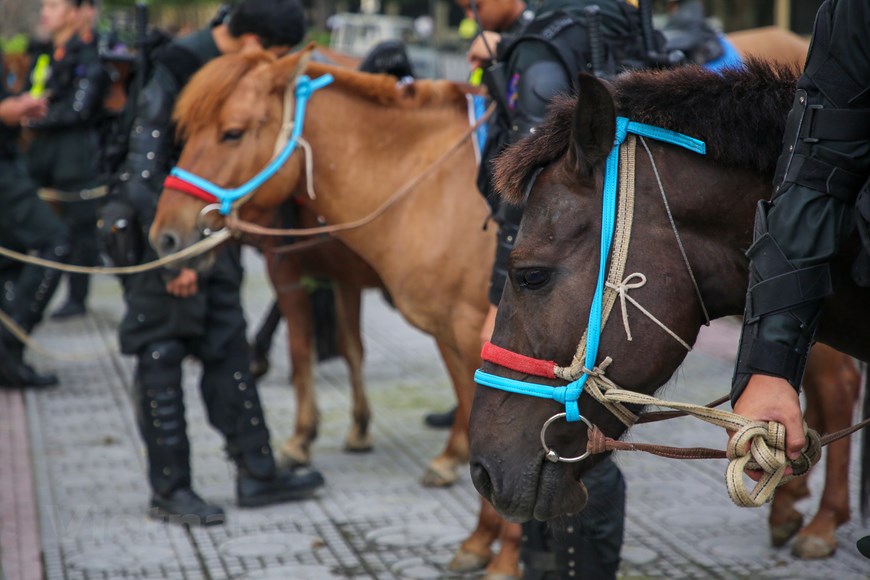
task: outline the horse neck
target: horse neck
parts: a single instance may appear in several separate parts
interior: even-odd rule
[[[759,200],[769,198],[771,191],[770,176],[747,170],[724,167],[696,155],[670,149],[654,153],[657,159],[661,157],[666,164],[674,163],[681,170],[661,176],[670,201],[681,237],[711,318],[743,313],[748,276],[748,260],[744,254],[752,242],[755,209]],[[653,180],[652,191],[648,194],[661,197]]]

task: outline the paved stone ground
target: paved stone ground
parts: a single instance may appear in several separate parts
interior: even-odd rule
[[[132,360],[117,355],[75,364],[38,361],[38,366],[58,370],[64,386],[44,393],[27,392],[25,402],[44,574],[48,578],[258,578],[444,578],[453,550],[474,525],[478,500],[467,473],[453,489],[426,489],[417,484],[427,462],[441,450],[446,434],[422,426],[423,412],[451,407],[453,396],[431,339],[410,328],[384,302],[378,292],[370,292],[363,302],[367,382],[374,413],[374,451],[364,456],[341,452],[351,408],[344,364],[334,360],[318,366],[316,377],[323,428],[314,449],[315,465],[324,472],[329,486],[312,501],[254,510],[234,509],[233,472],[221,453],[222,439],[206,425],[197,389],[198,365],[192,361],[185,368],[188,416],[194,455],[195,486],[203,496],[229,507],[227,526],[189,531],[146,519],[147,495],[144,454],[135,426],[130,396]],[[840,549],[834,558],[821,562],[795,562],[785,550],[768,548],[765,510],[742,510],[731,505],[723,485],[724,463],[715,461],[682,464],[664,459],[622,453],[618,460],[628,480],[628,521],[621,576],[628,578],[658,577],[870,578],[870,563],[859,555],[853,543],[869,530],[854,521],[838,530]],[[92,314],[81,320],[43,325],[36,337],[52,350],[70,353],[111,348],[122,308],[115,280],[97,279],[91,299]],[[667,396],[704,403],[725,392],[736,330],[726,323],[708,332],[667,391]],[[275,446],[292,432],[293,403],[282,335],[273,352],[274,368],[260,386]],[[715,429],[687,419],[637,428],[633,440],[722,447],[724,435]],[[26,504],[10,516],[9,495],[0,490],[0,536],[7,579],[39,576],[39,570],[18,565],[27,549],[10,542],[9,526],[26,526]],[[7,413],[0,416],[0,483],[28,465],[20,439],[13,446]],[[251,255],[245,298],[250,320],[257,321],[267,306],[270,293],[258,259]],[[816,502],[807,499],[798,506],[810,515]],[[811,486],[817,492],[823,482],[814,475]],[[852,474],[851,485],[854,499],[858,474]]]

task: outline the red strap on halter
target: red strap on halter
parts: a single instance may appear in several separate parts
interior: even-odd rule
[[[165,179],[164,188],[173,189],[200,199],[207,202],[212,203],[218,202],[217,198],[198,187],[173,175],[170,175]]]
[[[556,366],[556,362],[541,359],[537,359],[509,351],[488,341],[483,347],[481,354],[484,361],[490,362],[509,369],[526,374],[549,378],[555,378],[554,369]]]

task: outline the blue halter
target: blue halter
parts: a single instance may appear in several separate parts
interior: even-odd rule
[[[632,121],[624,117],[617,117],[614,145],[606,160],[603,200],[601,238],[598,280],[589,315],[585,364],[586,369],[593,369],[596,363],[602,330],[602,320],[603,297],[606,278],[606,266],[610,252],[615,226],[619,160],[620,147],[629,133],[677,145],[697,153],[706,154],[706,147],[704,142],[673,131]],[[510,379],[477,370],[474,379],[478,384],[519,394],[554,400],[565,405],[566,421],[577,421],[581,419],[578,401],[588,377],[586,373],[567,385],[558,387]]]
[[[188,184],[210,196],[214,197],[216,202],[220,202],[220,214],[227,215],[232,209],[233,203],[253,192],[271,178],[288,160],[295,150],[303,130],[306,108],[313,93],[333,82],[333,76],[328,73],[313,80],[304,75],[297,79],[295,88],[296,104],[293,127],[290,139],[278,155],[258,174],[240,186],[232,189],[223,188],[203,178],[178,167],[172,168],[170,176]],[[200,194],[194,194],[189,191],[185,191],[201,198]]]

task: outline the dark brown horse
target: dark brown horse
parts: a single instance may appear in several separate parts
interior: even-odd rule
[[[687,255],[711,318],[743,313],[748,264],[744,253],[751,243],[756,202],[770,197],[772,176],[794,90],[796,72],[750,61],[746,69],[718,75],[693,67],[664,72],[641,72],[619,78],[610,89],[592,77],[581,78],[579,97],[556,102],[547,121],[534,136],[509,150],[499,161],[498,183],[507,199],[519,203],[532,182],[492,342],[512,352],[565,365],[570,362],[583,335],[597,278],[604,162],[613,145],[616,115],[683,133],[707,142],[706,157],[652,139],[645,140],[655,161]],[[480,386],[476,393],[470,425],[473,479],[477,488],[504,515],[512,520],[549,519],[583,509],[587,495],[579,480],[600,456],[573,463],[546,462],[540,439],[542,425],[563,407],[554,402]],[[625,274],[643,272],[649,281],[630,295],[688,344],[694,342],[705,317],[669,221],[650,160],[640,142],[637,146],[635,215]],[[604,328],[596,364],[611,356],[606,376],[625,389],[651,394],[670,379],[688,351],[631,305],[627,305],[633,339],[630,343],[616,311]],[[818,339],[865,361],[870,357],[867,308],[870,291],[855,286],[849,269],[860,245],[856,234],[847,244],[835,269],[836,296],[827,301]],[[547,431],[547,442],[564,457],[582,454],[587,449],[587,430],[582,424],[557,421]],[[584,392],[579,401],[581,413],[609,437],[619,438],[627,427]],[[849,518],[847,478],[827,482],[840,488],[835,505],[821,505],[834,526]],[[850,424],[853,402],[847,399],[834,420],[822,425],[828,432]],[[484,371],[523,381],[530,377],[487,362]],[[558,385],[564,382],[532,377],[532,382]]]

